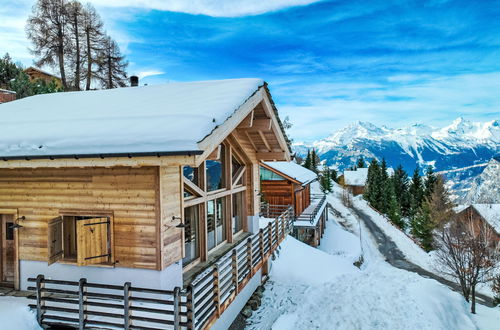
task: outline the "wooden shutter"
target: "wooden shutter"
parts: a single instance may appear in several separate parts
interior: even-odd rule
[[[77,232],[77,264],[80,266],[103,263],[109,261],[110,253],[110,248],[108,242],[108,238],[109,218],[92,218],[90,219],[76,220]]]
[[[62,258],[63,254],[63,241],[62,228],[63,222],[62,217],[58,217],[49,221],[48,226],[48,265],[50,265]]]

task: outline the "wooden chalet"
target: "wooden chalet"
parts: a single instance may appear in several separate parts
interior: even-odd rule
[[[456,220],[459,221],[468,221],[472,220],[474,223],[474,227],[480,228],[479,226],[485,225],[492,229],[493,233],[498,243],[500,241],[500,204],[474,204],[467,206],[463,207],[458,207],[457,211]]]
[[[294,162],[278,161],[274,162],[262,162],[260,171],[262,198],[264,203],[261,215],[269,217],[281,212],[289,206],[293,207],[295,216],[294,227],[294,235],[300,240],[312,246],[318,246],[326,224],[326,204],[325,195],[321,193],[318,188],[316,193],[311,193],[311,185],[317,181],[317,174]]]
[[[16,92],[0,88],[0,104],[3,103],[10,102],[16,100]]]
[[[33,82],[37,80],[41,80],[46,82],[47,84],[53,82],[55,83],[57,87],[62,87],[62,85],[61,78],[35,67],[30,67],[24,70],[24,72],[28,75],[29,79]]]
[[[368,168],[358,168],[355,170],[347,170],[343,172],[343,177],[344,187],[355,196],[358,195],[363,194],[365,187],[368,175]]]
[[[266,84],[260,79],[235,79],[123,88],[111,90],[63,93],[39,95],[0,105],[4,124],[0,137],[0,179],[1,259],[0,278],[2,283],[24,290],[29,286],[28,279],[43,273],[44,277],[75,281],[83,277],[96,283],[122,284],[129,281],[138,286],[170,290],[187,285],[222,255],[254,235],[258,240],[260,201],[260,165],[262,161],[289,161],[290,155],[289,144]],[[237,286],[257,273],[257,268],[266,264],[268,257],[287,233],[284,222],[266,232],[273,237],[261,236],[259,263],[250,262],[250,272],[240,274],[236,281]],[[223,306],[217,309],[217,318],[224,310]],[[270,241],[269,250],[263,245]],[[223,303],[218,298],[217,307]]]

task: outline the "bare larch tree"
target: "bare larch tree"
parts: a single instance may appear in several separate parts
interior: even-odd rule
[[[102,50],[105,38],[105,34],[103,28],[103,23],[99,15],[95,9],[91,4],[87,4],[85,8],[83,23],[83,27],[85,36],[85,41],[84,60],[86,64],[85,75],[86,83],[85,90],[90,90],[92,80],[97,78],[98,61],[100,53]]]
[[[104,45],[103,50],[99,59],[99,74],[98,78],[104,89],[109,89],[126,86],[127,80],[126,68],[128,64],[125,60],[123,55],[121,55],[119,48],[116,42],[107,36]]]

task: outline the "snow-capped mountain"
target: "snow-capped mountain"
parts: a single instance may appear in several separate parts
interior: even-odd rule
[[[434,166],[435,170],[440,171],[462,168],[487,162],[499,152],[500,140],[500,120],[485,122],[472,122],[459,117],[449,125],[442,128],[435,128],[421,124],[415,124],[408,127],[392,129],[384,126],[380,127],[367,122],[356,122],[334,133],[328,137],[310,144],[297,143],[293,146],[299,155],[307,154],[307,149],[314,147],[321,159],[325,160],[327,164],[341,170],[354,164],[357,158],[362,155],[366,159],[375,158],[379,159],[385,158],[389,165],[395,167],[401,164],[410,174],[418,163],[423,168],[429,165]]]
[[[472,204],[479,203],[496,204],[500,203],[500,156],[492,159],[488,164],[481,174],[474,178],[470,189],[462,202],[464,204]]]

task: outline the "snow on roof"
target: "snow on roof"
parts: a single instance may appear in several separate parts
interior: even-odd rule
[[[496,232],[500,234],[500,204],[474,204],[472,205],[483,218],[485,220],[493,227]]]
[[[317,179],[317,174],[314,172],[294,162],[279,161],[275,162],[264,162],[264,164],[300,182],[301,184],[305,184]]]
[[[366,182],[368,175],[368,168],[359,168],[355,171],[344,171],[344,182],[346,185],[359,186],[364,186]]]
[[[4,89],[0,89],[0,92],[4,93],[15,94],[17,93],[14,91]]]
[[[248,79],[171,83],[159,85],[123,88],[107,90],[58,93],[38,95],[0,105],[0,111],[3,127],[0,133],[0,157],[125,153],[199,151],[198,143],[224,122],[253,94],[264,84],[262,79]]]

